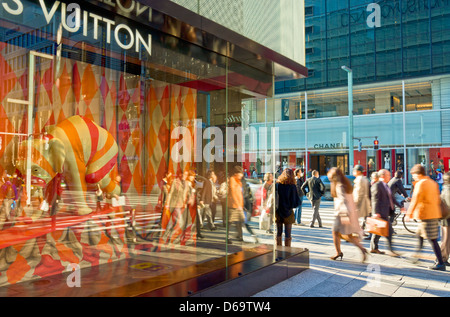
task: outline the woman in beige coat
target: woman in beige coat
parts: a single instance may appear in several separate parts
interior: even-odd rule
[[[411,169],[411,173],[416,183],[414,187],[413,195],[410,206],[406,214],[406,219],[410,218],[415,219],[420,221],[417,233],[419,241],[416,253],[417,255],[423,247],[423,240],[425,239],[429,240],[437,259],[437,263],[429,269],[445,271],[446,267],[443,260],[441,250],[437,241],[439,229],[439,221],[442,216],[440,204],[440,194],[438,184],[426,176],[425,168],[422,165],[418,164]]]
[[[344,235],[348,241],[355,245],[361,250],[363,257],[362,262],[365,262],[366,258],[367,252],[360,242],[360,238],[362,235],[362,230],[358,222],[358,217],[352,193],[353,193],[353,189],[351,183],[339,168],[333,168],[328,172],[327,176],[331,183],[331,194],[334,199],[335,219],[332,231],[334,244],[337,254],[330,259],[337,260],[339,257],[342,261],[343,255],[341,249],[340,240]]]

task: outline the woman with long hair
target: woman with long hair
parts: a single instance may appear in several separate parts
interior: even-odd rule
[[[331,185],[331,194],[334,199],[335,217],[333,228],[333,239],[337,254],[333,257],[331,257],[332,260],[343,259],[343,254],[340,245],[341,237],[345,237],[350,242],[356,246],[361,250],[363,257],[362,263],[366,261],[367,250],[360,244],[360,238],[363,233],[358,221],[358,216],[353,198],[353,187],[350,181],[339,168],[331,168],[327,175]]]
[[[294,173],[291,169],[285,169],[278,178],[276,185],[276,207],[275,220],[277,227],[277,245],[282,245],[282,240],[283,228],[284,226],[285,240],[285,246],[291,246],[292,237],[291,236],[292,225],[295,221],[295,217],[293,209],[299,205],[299,197],[297,191]]]

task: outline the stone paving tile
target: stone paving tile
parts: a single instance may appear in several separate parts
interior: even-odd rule
[[[302,296],[309,297],[311,297],[307,294],[319,294],[322,298],[322,296],[327,297],[333,296],[333,298],[336,293],[340,293],[340,291],[344,286],[346,286],[341,283],[329,281],[329,279],[328,279],[324,281],[311,288],[306,292],[300,295]]]
[[[426,291],[427,287],[421,285],[406,283],[405,282],[402,286],[397,289],[397,291],[392,294],[392,297],[421,297],[424,293]]]

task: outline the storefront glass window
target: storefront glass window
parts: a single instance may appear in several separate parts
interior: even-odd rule
[[[170,18],[143,6],[137,11],[117,14],[105,3],[100,7],[87,2],[69,9],[64,2],[20,1],[20,8],[7,1],[0,12],[0,149],[2,184],[13,183],[16,189],[15,197],[4,197],[0,218],[0,262],[4,264],[8,253],[13,252],[17,259],[0,267],[0,287],[28,280],[32,276],[40,277],[62,273],[70,263],[84,268],[122,260],[140,266],[140,255],[150,256],[158,269],[146,271],[157,275],[234,253],[245,248],[244,239],[252,247],[258,244],[250,230],[242,232],[244,220],[254,212],[251,198],[246,212],[231,216],[226,184],[236,166],[244,167],[242,156],[242,125],[249,112],[243,111],[243,102],[258,96],[272,97],[273,75],[226,58],[226,44],[222,55],[212,52],[141,24],[141,20],[157,24],[169,33],[188,32],[192,38],[204,36]],[[254,121],[269,120],[258,102],[252,109],[257,111]],[[261,187],[262,178],[257,176],[255,184],[244,188],[250,192]],[[114,285],[129,282],[130,274],[116,277]],[[211,197],[204,190],[210,182],[216,194]],[[240,226],[230,227],[235,215]],[[204,234],[215,241],[201,239]]]

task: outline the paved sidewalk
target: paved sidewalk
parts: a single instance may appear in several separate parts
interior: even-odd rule
[[[361,252],[354,246],[342,240],[342,249],[344,256],[342,261],[334,261],[329,258],[335,254],[330,225],[324,228],[310,228],[306,226],[293,226],[293,246],[310,249],[310,269],[257,294],[253,297],[450,297],[450,268],[445,272],[432,271],[427,268],[433,264],[434,257],[430,246],[426,244],[422,252],[423,257],[418,264],[413,264],[407,261],[407,257],[413,254],[416,244],[416,237],[405,230],[398,230],[393,240],[395,250],[403,256],[396,258],[386,255],[373,254],[368,256],[366,263],[361,263]],[[386,250],[386,241],[383,237],[380,241],[380,250]],[[364,240],[363,244],[369,251],[369,241]],[[263,237],[264,243],[272,243],[268,236],[267,241]]]

